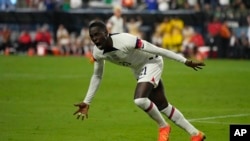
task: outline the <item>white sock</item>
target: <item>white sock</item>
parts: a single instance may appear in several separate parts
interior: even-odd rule
[[[178,109],[174,107],[170,104],[164,109],[160,111],[163,113],[171,120],[177,125],[187,131],[190,135],[194,135],[198,134],[199,131],[188,121]]]
[[[154,120],[158,123],[159,127],[166,127],[168,124],[162,116],[160,112],[154,103],[147,98],[138,98],[134,100],[135,104],[143,110]]]

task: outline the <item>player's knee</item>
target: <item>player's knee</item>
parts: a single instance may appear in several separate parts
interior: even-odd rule
[[[150,100],[147,98],[136,98],[138,99],[134,99],[134,103],[139,107],[143,109],[146,109],[148,107],[148,103],[150,103]]]

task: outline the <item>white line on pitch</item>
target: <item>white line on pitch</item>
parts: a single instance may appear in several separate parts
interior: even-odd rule
[[[191,121],[195,121],[207,120],[216,119],[228,118],[235,117],[241,117],[250,116],[250,114],[239,114],[235,115],[231,115],[217,116],[210,117],[200,118],[190,119],[187,121],[193,122]]]
[[[203,123],[212,124],[218,124],[229,125],[233,123],[221,122],[208,121],[192,121],[195,122]],[[237,124],[236,122],[235,124]]]
[[[242,123],[227,122],[223,122],[209,121],[192,121],[195,122],[201,123],[214,124],[218,124],[225,125],[238,124],[244,124]]]

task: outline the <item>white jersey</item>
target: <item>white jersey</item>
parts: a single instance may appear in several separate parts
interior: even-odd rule
[[[110,35],[113,43],[113,49],[108,52],[104,52],[104,50],[101,50],[95,46],[93,50],[93,56],[95,60],[94,67],[94,71],[91,79],[89,88],[86,96],[84,100],[85,103],[90,104],[98,88],[102,78],[104,66],[104,60],[106,60],[119,65],[131,68],[135,75],[138,82],[149,82],[156,86],[160,79],[163,67],[163,61],[162,56],[168,58],[184,63],[186,60],[186,58],[171,51],[156,46],[144,40],[140,39],[133,35],[128,33],[119,33]],[[148,73],[144,77],[144,72],[146,69]]]
[[[111,36],[113,43],[113,51],[104,53],[104,51],[99,49],[96,47],[94,47],[93,53],[93,57],[97,60],[103,59],[122,66],[129,67],[133,69],[138,69],[152,58],[153,58],[157,55],[143,51],[142,50],[144,49],[140,49],[143,44],[141,39],[138,39],[137,37],[130,34],[124,33],[118,33],[120,34],[115,34],[111,35]]]

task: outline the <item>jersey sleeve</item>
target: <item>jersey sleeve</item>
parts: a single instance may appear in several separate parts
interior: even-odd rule
[[[170,50],[165,49],[160,47],[158,47],[144,40],[138,39],[137,38],[136,44],[136,48],[137,48],[143,51],[158,55],[163,56],[163,57],[172,59],[182,63],[185,63],[187,59],[181,55],[174,52]]]
[[[94,63],[94,67],[93,74],[91,78],[88,90],[86,95],[83,101],[84,103],[89,104],[90,104],[96,93],[96,92],[99,87],[100,83],[102,79],[104,68],[104,60],[96,60]]]
[[[127,45],[127,49],[139,49],[139,50],[147,52],[153,54],[163,56],[163,57],[172,59],[178,61],[182,63],[185,63],[187,59],[181,55],[178,54],[170,50],[165,49],[160,47],[158,47],[152,44],[145,40],[143,40],[139,38],[138,37],[131,34],[125,33],[124,33],[122,37]]]

